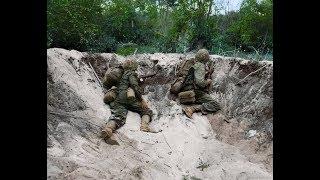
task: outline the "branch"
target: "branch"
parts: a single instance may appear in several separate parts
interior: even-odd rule
[[[163,136],[167,145],[168,145],[172,152],[172,149],[168,142],[167,141],[163,133],[161,131],[161,133]]]
[[[253,72],[250,73],[242,79],[237,83],[235,84],[238,85],[242,82],[248,77],[251,75],[256,73],[261,70],[269,64],[267,64],[262,67]]]
[[[258,51],[252,46],[249,46],[254,49],[258,58],[257,59],[256,57],[257,61],[260,56]]]
[[[89,64],[94,73],[95,76],[98,81],[98,82],[101,87],[102,88],[103,88],[102,84],[95,71],[90,62],[89,63]]]

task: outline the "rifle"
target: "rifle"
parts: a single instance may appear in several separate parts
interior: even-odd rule
[[[157,73],[151,73],[153,74],[143,75],[142,75],[137,78],[142,79],[140,78],[144,79],[155,76]]]
[[[210,69],[206,72],[205,79],[211,79],[212,74],[214,71],[214,66],[212,62],[213,61],[210,61],[209,68]]]
[[[214,71],[214,67],[212,61],[210,61],[209,68],[210,69],[206,72],[205,79],[211,79],[212,78],[212,74]],[[210,84],[210,86],[209,84],[207,88],[206,88],[209,93],[212,89],[212,84]]]
[[[139,76],[138,79],[142,82],[146,79],[152,77],[156,75],[158,71],[155,73],[144,75]],[[107,89],[103,88],[103,94],[105,94],[110,91],[114,89],[115,88],[110,87],[112,88]]]
[[[157,70],[157,72],[150,74],[142,75],[137,78],[142,82],[146,79],[154,76],[157,75],[157,74],[159,70]],[[141,81],[141,79],[142,79],[142,80]]]

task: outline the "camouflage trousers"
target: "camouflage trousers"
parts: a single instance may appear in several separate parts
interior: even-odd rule
[[[214,113],[220,110],[221,108],[218,102],[213,99],[210,95],[203,91],[199,90],[194,90],[195,94],[195,104],[199,104],[202,105],[203,109],[204,110],[210,113]]]
[[[143,108],[142,103],[143,102],[136,100],[138,99],[133,99],[129,101],[122,101],[118,99],[116,99],[116,100],[110,103],[111,115],[109,119],[109,121],[112,120],[116,122],[116,129],[120,128],[121,127],[125,124],[128,111],[129,110],[137,113],[141,116],[145,115],[149,115],[151,120],[152,115],[152,111],[148,108],[148,109]]]

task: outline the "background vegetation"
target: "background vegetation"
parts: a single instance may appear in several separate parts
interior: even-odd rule
[[[179,53],[193,51],[203,47],[208,49],[211,53],[232,56],[241,56],[258,59],[272,59],[273,37],[273,23],[272,0],[243,0],[240,9],[236,11],[228,11],[218,6],[214,0],[95,0],[48,0],[47,21],[47,47],[59,47],[69,49],[75,49],[80,51],[103,52],[115,52],[124,55],[135,53],[174,52]]]

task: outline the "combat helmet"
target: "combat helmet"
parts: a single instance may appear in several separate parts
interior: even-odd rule
[[[123,69],[126,70],[133,70],[133,71],[137,70],[138,66],[138,62],[132,59],[127,59],[123,64]]]
[[[195,56],[196,61],[201,62],[208,62],[210,58],[209,56],[209,52],[205,49],[202,49],[198,50],[198,51]]]

